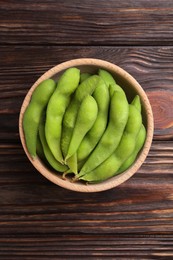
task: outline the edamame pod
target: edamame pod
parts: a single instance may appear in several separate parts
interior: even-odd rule
[[[137,156],[143,145],[145,141],[146,135],[146,130],[143,124],[142,125],[140,131],[137,137],[135,148],[132,154],[122,165],[119,169],[117,173],[118,174],[124,171],[130,167],[136,159]]]
[[[45,161],[46,158],[45,157],[42,145],[40,140],[39,135],[37,135],[37,139],[36,152],[37,156],[42,160]]]
[[[129,105],[129,115],[126,127],[120,142],[117,148],[110,156],[97,167],[91,171],[83,175],[79,175],[79,179],[85,180],[85,181],[93,183],[94,182],[99,182],[107,179],[115,175],[118,170],[121,166],[128,158],[133,152],[135,148],[135,140],[138,134],[142,124],[142,120],[141,113],[137,110],[135,106],[131,105]],[[77,176],[74,178],[78,178]]]
[[[25,111],[23,119],[23,126],[25,138],[25,140],[28,151],[32,157],[36,157],[36,149],[38,130],[39,124],[41,117],[41,115],[56,87],[56,83],[51,79],[47,79],[40,83],[34,91],[32,95],[31,100],[28,106]]]
[[[85,97],[82,102],[78,112],[76,121],[70,142],[69,147],[66,158],[64,159],[66,160],[72,156],[77,150],[80,144],[86,133],[90,130],[94,123],[96,119],[98,111],[98,107],[96,102],[94,98],[91,96],[89,95]]]
[[[124,92],[118,91],[116,92],[115,92],[111,99],[110,104],[110,109],[109,120],[108,125],[102,137],[82,168],[78,176],[81,176],[93,170],[111,155],[118,145],[120,141],[123,134],[123,132],[127,122],[129,110],[129,105],[125,95]]]
[[[67,174],[70,173],[72,173],[77,174],[78,172],[78,166],[77,159],[77,155],[76,151],[73,155],[66,160],[66,165],[68,165],[69,169]]]
[[[109,87],[111,85],[115,86],[114,87],[114,90],[119,91],[123,91],[123,90],[115,81],[113,77],[108,71],[101,69],[99,69],[98,73],[100,77],[104,80],[106,85]]]
[[[107,125],[108,118],[109,100],[110,102],[109,95],[109,91],[107,87],[102,79],[100,79],[99,83],[96,88],[93,94],[93,96],[97,103],[98,107],[98,114],[96,120],[94,124],[87,134],[86,134],[81,143],[77,152],[77,154],[78,162],[87,158],[87,157],[92,151],[95,147],[103,134],[105,130]]]
[[[61,142],[62,126],[62,122],[65,111],[70,101],[71,96],[78,86],[80,77],[80,70],[76,68],[69,68],[63,73],[58,82],[57,87],[48,104],[47,109],[45,128],[46,139],[50,149],[55,158],[61,163],[63,163],[63,158],[61,149],[61,145],[60,140]]]
[[[131,104],[134,105],[141,113],[141,104],[139,95],[136,95]]]
[[[44,154],[48,162],[52,168],[59,172],[63,172],[67,170],[69,168],[65,165],[63,165],[58,161],[56,160],[50,150],[46,140],[45,133],[45,126],[44,121],[45,117],[43,114],[42,117],[41,121],[39,125],[39,137],[43,148]]]
[[[89,73],[81,73],[80,78],[80,83],[81,83],[85,80],[91,76],[91,74]]]
[[[65,113],[63,120],[63,129],[61,143],[61,147],[63,154],[64,157],[66,157],[69,146],[70,141],[72,136],[72,134],[76,120],[79,107],[83,99],[88,95],[92,95],[92,94],[96,87],[98,82],[99,82],[100,78],[98,75],[94,75],[88,78],[80,84],[76,90],[72,99]]]
[[[112,84],[116,84],[115,80],[111,74],[107,71],[103,69],[99,69],[98,71],[98,75],[103,79],[108,86]]]

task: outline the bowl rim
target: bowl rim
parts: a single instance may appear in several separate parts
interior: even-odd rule
[[[113,188],[123,183],[135,174],[135,173],[141,166],[145,160],[149,152],[152,143],[154,130],[154,122],[152,109],[148,98],[144,90],[134,77],[126,71],[117,65],[105,60],[93,58],[77,58],[79,59],[74,59],[63,62],[51,68],[39,77],[35,82],[30,88],[25,97],[21,106],[19,117],[19,134],[22,145],[25,152],[28,158],[35,168],[46,178],[50,181],[59,186],[73,191],[82,192],[98,192],[108,190]],[[22,125],[23,115],[25,110],[28,105],[34,90],[44,79],[50,78],[66,69],[70,67],[85,66],[95,66],[117,74],[127,80],[133,87],[142,99],[143,105],[145,107],[147,120],[147,133],[145,142],[143,147],[139,154],[137,159],[133,165],[125,171],[120,174],[100,183],[87,185],[79,182],[74,183],[63,179],[59,177],[56,173],[46,168],[37,157],[33,159],[28,152],[25,144],[25,140],[24,133]]]

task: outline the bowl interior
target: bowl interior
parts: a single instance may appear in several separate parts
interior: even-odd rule
[[[117,186],[122,183],[128,179],[137,171],[144,161],[149,151],[151,145],[153,134],[153,119],[152,110],[148,99],[143,89],[133,77],[128,73],[119,67],[113,64],[106,61],[95,59],[77,59],[62,63],[54,67],[42,75],[34,84],[28,92],[23,102],[21,109],[19,120],[19,131],[22,144],[26,154],[29,159],[35,168],[44,176],[49,180],[58,185],[65,188],[76,191],[83,192],[96,192],[105,190],[110,189]],[[81,72],[88,72],[93,74],[97,74],[99,68],[105,69],[111,73],[115,80],[124,90],[126,94],[129,104],[137,93],[140,97],[142,105],[142,110],[143,124],[145,125],[147,132],[145,143],[137,158],[135,162],[129,169],[124,172],[101,183],[95,184],[86,184],[82,182],[71,183],[70,180],[62,180],[62,175],[49,168],[38,158],[32,159],[27,150],[25,142],[24,134],[22,126],[23,114],[30,101],[30,99],[35,88],[44,80],[48,78],[52,78],[57,81],[61,74],[69,67],[75,67],[79,68]]]

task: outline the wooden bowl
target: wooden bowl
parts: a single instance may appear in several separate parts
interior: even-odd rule
[[[60,64],[52,68],[42,75],[34,84],[30,89],[27,94],[23,102],[20,113],[19,120],[19,131],[22,144],[25,152],[27,156],[33,165],[42,175],[55,184],[67,189],[80,192],[98,192],[110,189],[115,187],[121,184],[133,176],[145,160],[150,148],[152,142],[154,125],[153,127],[153,116],[151,107],[148,99],[144,91],[137,81],[128,73],[121,68],[109,62],[103,60],[87,58],[81,58],[68,61]],[[129,102],[132,101],[133,97],[137,94],[141,97],[143,122],[147,130],[147,134],[145,142],[143,147],[134,164],[128,169],[122,173],[103,182],[96,184],[87,184],[80,182],[73,183],[68,180],[63,180],[62,175],[46,167],[39,158],[33,159],[31,157],[27,150],[25,142],[24,134],[22,126],[23,115],[27,106],[29,104],[32,93],[37,86],[44,80],[50,78],[57,79],[68,67],[77,67],[83,72],[97,73],[99,67],[108,71],[115,77],[116,81],[125,91]]]

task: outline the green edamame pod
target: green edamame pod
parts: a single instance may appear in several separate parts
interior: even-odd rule
[[[118,145],[120,141],[123,134],[123,132],[127,122],[129,110],[129,105],[127,101],[126,96],[124,92],[118,91],[116,92],[115,92],[111,99],[110,103],[110,107],[109,120],[108,125],[104,133],[99,142],[95,148],[82,168],[78,176],[81,176],[93,170],[111,155]]]
[[[36,151],[37,156],[44,161],[45,161],[45,157],[42,145],[38,134],[37,138]]]
[[[94,91],[100,79],[101,78],[97,75],[92,75],[92,76],[88,78],[80,84],[76,90],[75,95],[75,99],[79,102],[80,102],[88,95],[92,95],[92,94]]]
[[[41,115],[49,100],[55,89],[56,83],[51,79],[47,79],[40,83],[34,91],[32,95],[31,100],[28,106],[25,111],[23,119],[23,126],[26,144],[28,151],[32,157],[36,157],[36,146],[37,142],[38,128],[41,117]]]
[[[132,102],[130,103],[133,105],[141,112],[141,104],[139,95],[136,95]]]
[[[69,168],[65,165],[63,165],[58,161],[56,160],[50,150],[46,140],[45,133],[45,125],[44,123],[45,119],[45,115],[42,115],[42,117],[41,121],[39,125],[39,137],[43,148],[44,154],[46,158],[48,163],[49,163],[52,168],[59,172],[63,172],[67,170]]]
[[[66,160],[66,165],[68,165],[69,169],[68,173],[72,173],[77,174],[78,172],[78,168],[77,157],[77,153],[75,152],[71,157]]]
[[[100,77],[104,80],[106,85],[109,87],[111,85],[115,86],[114,87],[114,90],[119,91],[123,91],[123,90],[115,81],[115,80],[111,74],[107,71],[102,69],[99,69],[98,73]],[[112,96],[112,93],[111,94]]]
[[[108,86],[112,84],[116,84],[115,80],[111,74],[107,71],[103,69],[99,69],[98,71],[98,75],[103,79]]]
[[[140,130],[142,123],[142,118],[141,113],[137,110],[135,106],[131,105],[129,105],[129,115],[126,127],[120,142],[117,148],[110,156],[97,167],[91,171],[81,176],[79,176],[79,178],[88,182],[99,182],[107,179],[115,175],[118,170],[121,166],[128,158],[133,152],[135,148],[135,141],[138,134]]]
[[[102,79],[100,79],[99,83],[96,88],[93,94],[93,96],[97,103],[98,107],[98,114],[96,120],[94,124],[87,134],[86,134],[81,143],[77,152],[78,162],[87,158],[87,157],[95,147],[100,139],[106,128],[108,119],[108,115],[109,103],[110,100],[109,95],[109,91],[107,87]]]
[[[94,75],[88,78],[79,85],[75,92],[71,102],[70,103],[64,115],[63,122],[63,127],[61,143],[61,147],[63,154],[64,157],[66,157],[69,146],[70,141],[72,136],[72,134],[76,120],[79,107],[83,99],[88,95],[92,95],[92,94],[96,87],[98,82],[99,82],[100,78],[98,75]]]
[[[91,76],[91,74],[89,73],[81,73],[80,78],[80,83],[81,83],[85,80]]]
[[[47,111],[45,127],[45,131],[47,142],[52,153],[56,159],[57,160],[61,163],[63,163],[63,159],[60,142],[61,138],[62,130],[62,122],[65,111],[70,101],[71,96],[78,86],[80,77],[80,70],[76,68],[69,68],[63,73],[58,82],[57,87],[49,102],[47,107]]]
[[[78,112],[76,121],[72,135],[71,141],[70,142],[69,147],[66,158],[64,159],[66,160],[72,156],[77,150],[80,144],[86,133],[90,130],[94,123],[96,119],[98,111],[98,107],[96,102],[94,98],[92,96],[88,95],[83,100],[79,109],[79,112]]]
[[[130,167],[136,159],[138,154],[142,147],[145,141],[146,135],[146,130],[143,124],[142,124],[141,128],[137,137],[135,148],[132,154],[122,165],[119,169],[117,173],[117,174],[121,173]]]

